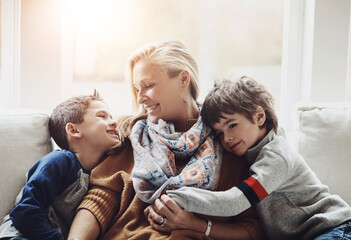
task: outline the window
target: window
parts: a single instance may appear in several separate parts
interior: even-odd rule
[[[1,44],[0,45],[0,86],[0,108],[18,108],[19,106],[19,69],[20,55],[19,57],[20,33],[20,0],[4,1],[0,1],[0,11],[1,17],[0,26],[1,30],[0,39]]]
[[[284,2],[280,0],[248,0],[244,1],[236,0],[151,0],[147,1],[141,0],[116,1],[108,0],[77,0],[68,2],[67,6],[72,14],[73,24],[73,90],[72,94],[91,92],[93,88],[97,88],[102,94],[114,111],[126,113],[131,110],[131,97],[128,83],[125,78],[125,67],[128,57],[134,50],[148,42],[166,39],[174,39],[182,41],[188,48],[199,64],[201,93],[200,98],[204,97],[213,84],[213,80],[244,75],[252,77],[266,86],[276,100],[276,108],[278,109],[280,94],[282,47]]]
[[[1,77],[2,61],[2,0],[0,0],[0,87],[1,85]]]

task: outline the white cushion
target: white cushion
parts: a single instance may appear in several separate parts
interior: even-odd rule
[[[52,150],[52,146],[48,126],[49,117],[47,114],[31,110],[13,110],[11,111],[0,111],[0,196],[0,217],[4,217],[12,206],[18,193],[25,183],[25,175],[31,167],[43,156]]]
[[[314,106],[300,107],[298,110],[298,130],[297,149],[322,182],[328,186],[331,193],[338,194],[347,202],[351,205],[351,120],[351,105],[343,105],[345,106],[319,107]]]

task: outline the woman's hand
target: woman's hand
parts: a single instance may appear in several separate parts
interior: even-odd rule
[[[151,205],[144,210],[144,213],[148,220],[151,226],[156,230],[165,232],[169,232],[176,229],[187,229],[205,233],[207,226],[207,222],[203,219],[196,217],[193,213],[187,212],[180,208],[169,196],[164,194],[160,198],[156,199],[153,205]]]
[[[169,232],[176,229],[185,229],[194,231],[202,233],[205,233],[207,226],[207,221],[197,216],[190,212],[187,212],[180,208],[175,201],[171,199],[168,195],[163,195],[158,199],[156,199],[154,204],[149,206],[143,211],[148,220],[150,224],[154,229],[158,231]],[[229,239],[246,240],[251,239],[251,235],[242,225],[235,223],[213,223],[210,233],[210,237],[217,239]],[[166,222],[163,221],[164,225],[161,225],[163,217]]]

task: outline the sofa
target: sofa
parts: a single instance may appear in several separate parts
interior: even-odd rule
[[[322,182],[328,186],[331,193],[340,195],[351,207],[351,115],[351,103],[316,103],[305,105],[297,105],[294,112],[295,117],[293,129],[288,137],[288,139],[292,146],[303,156],[305,160]]]
[[[292,131],[286,132],[287,139],[296,150],[301,154],[323,183],[329,186],[332,193],[338,194],[351,206],[351,105],[343,103],[334,105],[318,104],[296,107],[294,126]],[[7,111],[1,110],[0,115],[0,212],[0,217],[4,217],[10,209],[18,193],[25,182],[25,175],[31,166],[43,156],[54,149],[54,144],[50,137],[48,129],[48,123],[49,117],[46,113],[36,110],[11,110]]]
[[[6,111],[2,110],[0,113],[0,218],[4,217],[11,208],[19,192],[25,183],[25,175],[32,165],[43,156],[53,150],[53,145],[48,128],[49,115],[43,112],[36,110],[10,110]]]

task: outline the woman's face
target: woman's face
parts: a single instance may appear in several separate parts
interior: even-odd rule
[[[151,63],[146,61],[139,61],[134,65],[133,72],[133,79],[134,85],[137,91],[138,103],[142,105],[146,110],[151,121],[155,123],[160,119],[171,121],[183,119],[187,118],[186,113],[186,105],[181,95],[182,88],[181,81],[181,74],[175,77],[171,78],[164,72]]]

